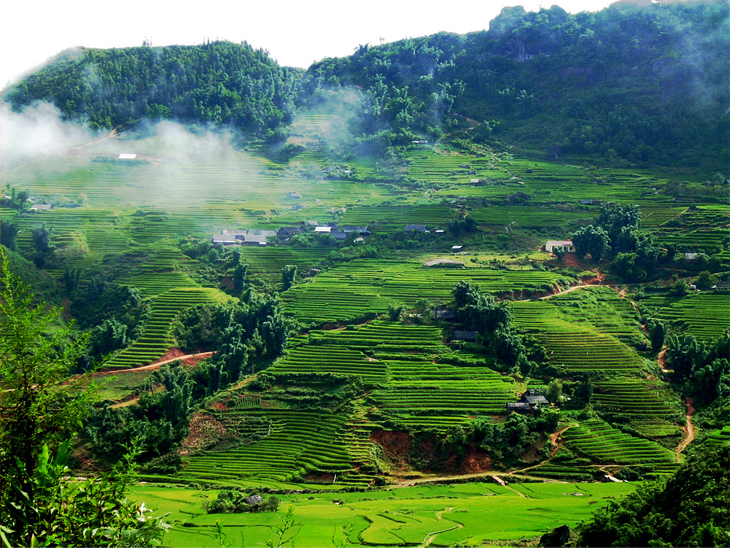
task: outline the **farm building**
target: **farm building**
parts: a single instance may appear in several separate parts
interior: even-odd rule
[[[263,498],[259,495],[251,495],[251,496],[244,498],[244,502],[250,506],[254,506],[259,504],[263,502]]]
[[[478,331],[455,330],[452,336],[452,340],[464,341],[469,342],[477,342]]]
[[[452,309],[448,308],[438,308],[433,311],[435,319],[439,320],[448,321],[456,321],[456,314]]]
[[[318,226],[314,229],[315,233],[324,233],[328,234],[332,233],[333,229],[333,227],[329,226]]]
[[[38,212],[51,210],[54,206],[51,204],[34,204],[30,207],[30,211]]]
[[[137,156],[136,154],[130,153],[120,153],[118,157],[119,160],[135,160]]]
[[[717,291],[730,291],[730,281],[720,281],[715,285],[711,288]]]
[[[364,226],[358,226],[346,225],[340,230],[345,233],[348,234],[352,232],[356,232],[360,235],[366,236],[370,234],[368,227]]]
[[[211,240],[213,244],[224,245],[252,245],[263,246],[267,245],[269,239],[277,235],[277,232],[273,230],[223,230],[221,234],[213,236]]]
[[[240,244],[247,231],[245,230],[223,230],[221,234],[213,236],[211,240],[213,244],[225,245],[229,245]]]
[[[425,233],[426,231],[426,225],[418,224],[410,224],[405,226],[404,231],[405,232],[412,232]]]
[[[545,245],[545,249],[547,253],[552,253],[554,248],[558,247],[562,247],[566,253],[567,252],[571,253],[575,252],[575,248],[571,240],[567,240],[559,241],[549,240]]]
[[[506,408],[508,412],[514,411],[517,412],[531,412],[541,406],[545,406],[550,405],[548,401],[543,395],[537,394],[534,390],[528,389],[522,396],[518,402],[511,402],[506,404]]]
[[[303,228],[294,226],[295,227],[290,226],[286,227],[281,227],[277,232],[277,237],[281,239],[286,239],[290,238],[295,235],[303,232]]]
[[[270,230],[248,230],[247,233],[242,240],[242,245],[257,245],[264,246],[268,244],[268,240],[276,236],[278,231]]]

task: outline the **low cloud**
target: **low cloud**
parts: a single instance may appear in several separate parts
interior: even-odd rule
[[[96,137],[86,126],[62,120],[61,113],[54,105],[47,103],[36,103],[27,107],[21,112],[12,111],[9,104],[3,102],[0,106],[0,165],[3,171],[10,169],[26,160],[58,154],[72,147],[77,146]]]

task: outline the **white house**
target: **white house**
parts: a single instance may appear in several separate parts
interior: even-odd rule
[[[565,251],[571,253],[575,252],[575,248],[571,240],[555,241],[551,240],[545,244],[545,248],[546,252],[552,253],[555,247],[562,247]]]

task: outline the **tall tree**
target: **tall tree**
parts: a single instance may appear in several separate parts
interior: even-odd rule
[[[20,230],[17,224],[5,219],[0,219],[0,244],[15,252],[16,246],[16,238],[19,231]]]
[[[6,254],[0,249],[0,498],[4,504],[10,495],[8,489],[12,480],[26,480],[34,475],[42,447],[47,446],[54,448],[71,436],[88,409],[89,392],[77,384],[59,389],[59,384],[68,378],[69,372],[82,354],[86,343],[86,337],[72,337],[70,327],[59,323],[61,308],[46,308],[45,303],[36,303],[30,289],[10,270]]]

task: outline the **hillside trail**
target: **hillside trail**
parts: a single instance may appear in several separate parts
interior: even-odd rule
[[[521,470],[512,472],[492,471],[475,473],[443,476],[438,476],[419,478],[402,479],[397,483],[389,487],[392,489],[410,487],[423,484],[454,481],[478,479],[481,478],[489,478],[495,483],[503,486],[519,495],[524,497],[524,494],[512,489],[500,476],[507,475],[519,478],[530,479],[535,479],[520,474]],[[550,483],[565,483],[554,480],[546,479],[544,481]]]
[[[659,353],[657,357],[657,362],[661,368],[662,372],[666,373],[670,373],[671,371],[667,369],[666,368],[666,360],[667,348],[665,345]]]
[[[214,352],[204,352],[202,353],[183,355],[165,359],[146,365],[127,369],[109,370],[96,372],[91,376],[98,376],[114,374],[122,374],[157,369],[163,365],[177,361],[180,361],[188,359],[204,359],[212,356]]]
[[[682,440],[676,449],[676,453],[677,461],[680,462],[681,454],[694,439],[695,435],[695,430],[692,421],[692,416],[695,411],[692,398],[688,397],[685,397],[687,408],[687,425],[685,428],[685,434]]]
[[[452,527],[438,531],[430,533],[425,537],[423,542],[419,546],[419,548],[424,548],[430,545],[437,536],[442,533],[457,529],[460,529],[464,527],[464,525],[455,521],[451,522],[457,524]],[[439,520],[444,520],[443,515],[444,512],[452,512],[455,507],[449,507],[444,510],[436,513],[436,518]]]
[[[82,149],[89,146],[111,139],[118,137],[118,128],[115,128],[110,132],[103,138],[88,142],[78,146],[67,149],[60,154],[67,156],[77,153]]]

